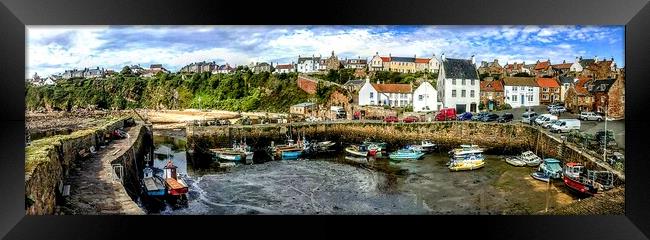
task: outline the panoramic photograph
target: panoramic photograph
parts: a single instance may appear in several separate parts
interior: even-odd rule
[[[625,26],[540,25],[488,26],[363,25],[299,26],[119,26],[26,26],[25,113],[25,211],[27,215],[477,215],[625,215]]]

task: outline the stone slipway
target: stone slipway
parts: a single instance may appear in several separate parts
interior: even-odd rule
[[[129,133],[129,138],[115,140],[109,144],[106,148],[100,150],[90,158],[77,164],[66,181],[70,186],[70,196],[66,197],[65,203],[61,208],[60,214],[103,215],[141,215],[146,213],[132,200],[122,183],[118,180],[113,180],[113,173],[112,163],[117,160],[126,156],[130,157],[134,156],[134,145],[144,131],[142,131],[143,125],[138,125],[124,129]],[[127,171],[127,165],[123,171]]]

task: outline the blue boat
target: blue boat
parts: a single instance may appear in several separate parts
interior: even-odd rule
[[[397,160],[395,161],[403,160],[407,160],[409,159],[416,160],[420,158],[425,154],[421,152],[413,149],[401,149],[389,155],[390,160]]]
[[[143,174],[144,174],[142,182],[143,185],[147,195],[150,196],[156,197],[165,196],[166,192],[166,187],[161,178],[153,174],[153,169],[147,166],[143,170]]]
[[[281,156],[282,160],[293,160],[297,159],[301,156],[302,152],[303,151],[281,151]]]
[[[558,179],[562,177],[562,167],[559,160],[552,158],[546,158],[540,165],[539,170],[551,178],[556,179]]]
[[[544,172],[542,171],[539,171],[531,173],[531,177],[533,177],[533,178],[541,181],[548,182],[550,181],[550,177]]]

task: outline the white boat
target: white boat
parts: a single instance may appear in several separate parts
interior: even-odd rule
[[[542,161],[542,159],[536,155],[531,151],[525,151],[527,152],[523,152],[519,158],[528,166],[539,166]]]
[[[355,156],[359,156],[364,157],[368,156],[368,149],[363,145],[352,145],[350,146],[345,148],[345,151],[350,154]]]
[[[425,140],[421,141],[421,145],[422,149],[426,151],[430,151],[434,149],[432,148],[435,148],[436,144],[427,139],[428,140]]]
[[[523,161],[520,157],[516,156],[510,156],[512,157],[508,157],[504,160],[509,164],[518,167],[526,166],[526,162]]]
[[[479,154],[483,152],[485,150],[475,145],[461,145],[460,144],[461,148],[457,148],[450,151],[449,152],[450,155],[456,155],[475,154]]]

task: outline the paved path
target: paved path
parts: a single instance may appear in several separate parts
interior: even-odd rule
[[[134,143],[137,138],[139,127],[137,126],[126,129],[130,137],[123,139],[115,140],[108,146],[104,149],[100,150],[90,158],[76,165],[66,181],[70,186],[70,195],[66,199],[65,204],[61,209],[63,214],[94,215],[114,214],[137,215],[144,214],[144,211],[132,200],[119,180],[113,181],[112,169],[111,162],[124,154],[131,154],[124,152]],[[117,153],[113,154],[118,149]]]

